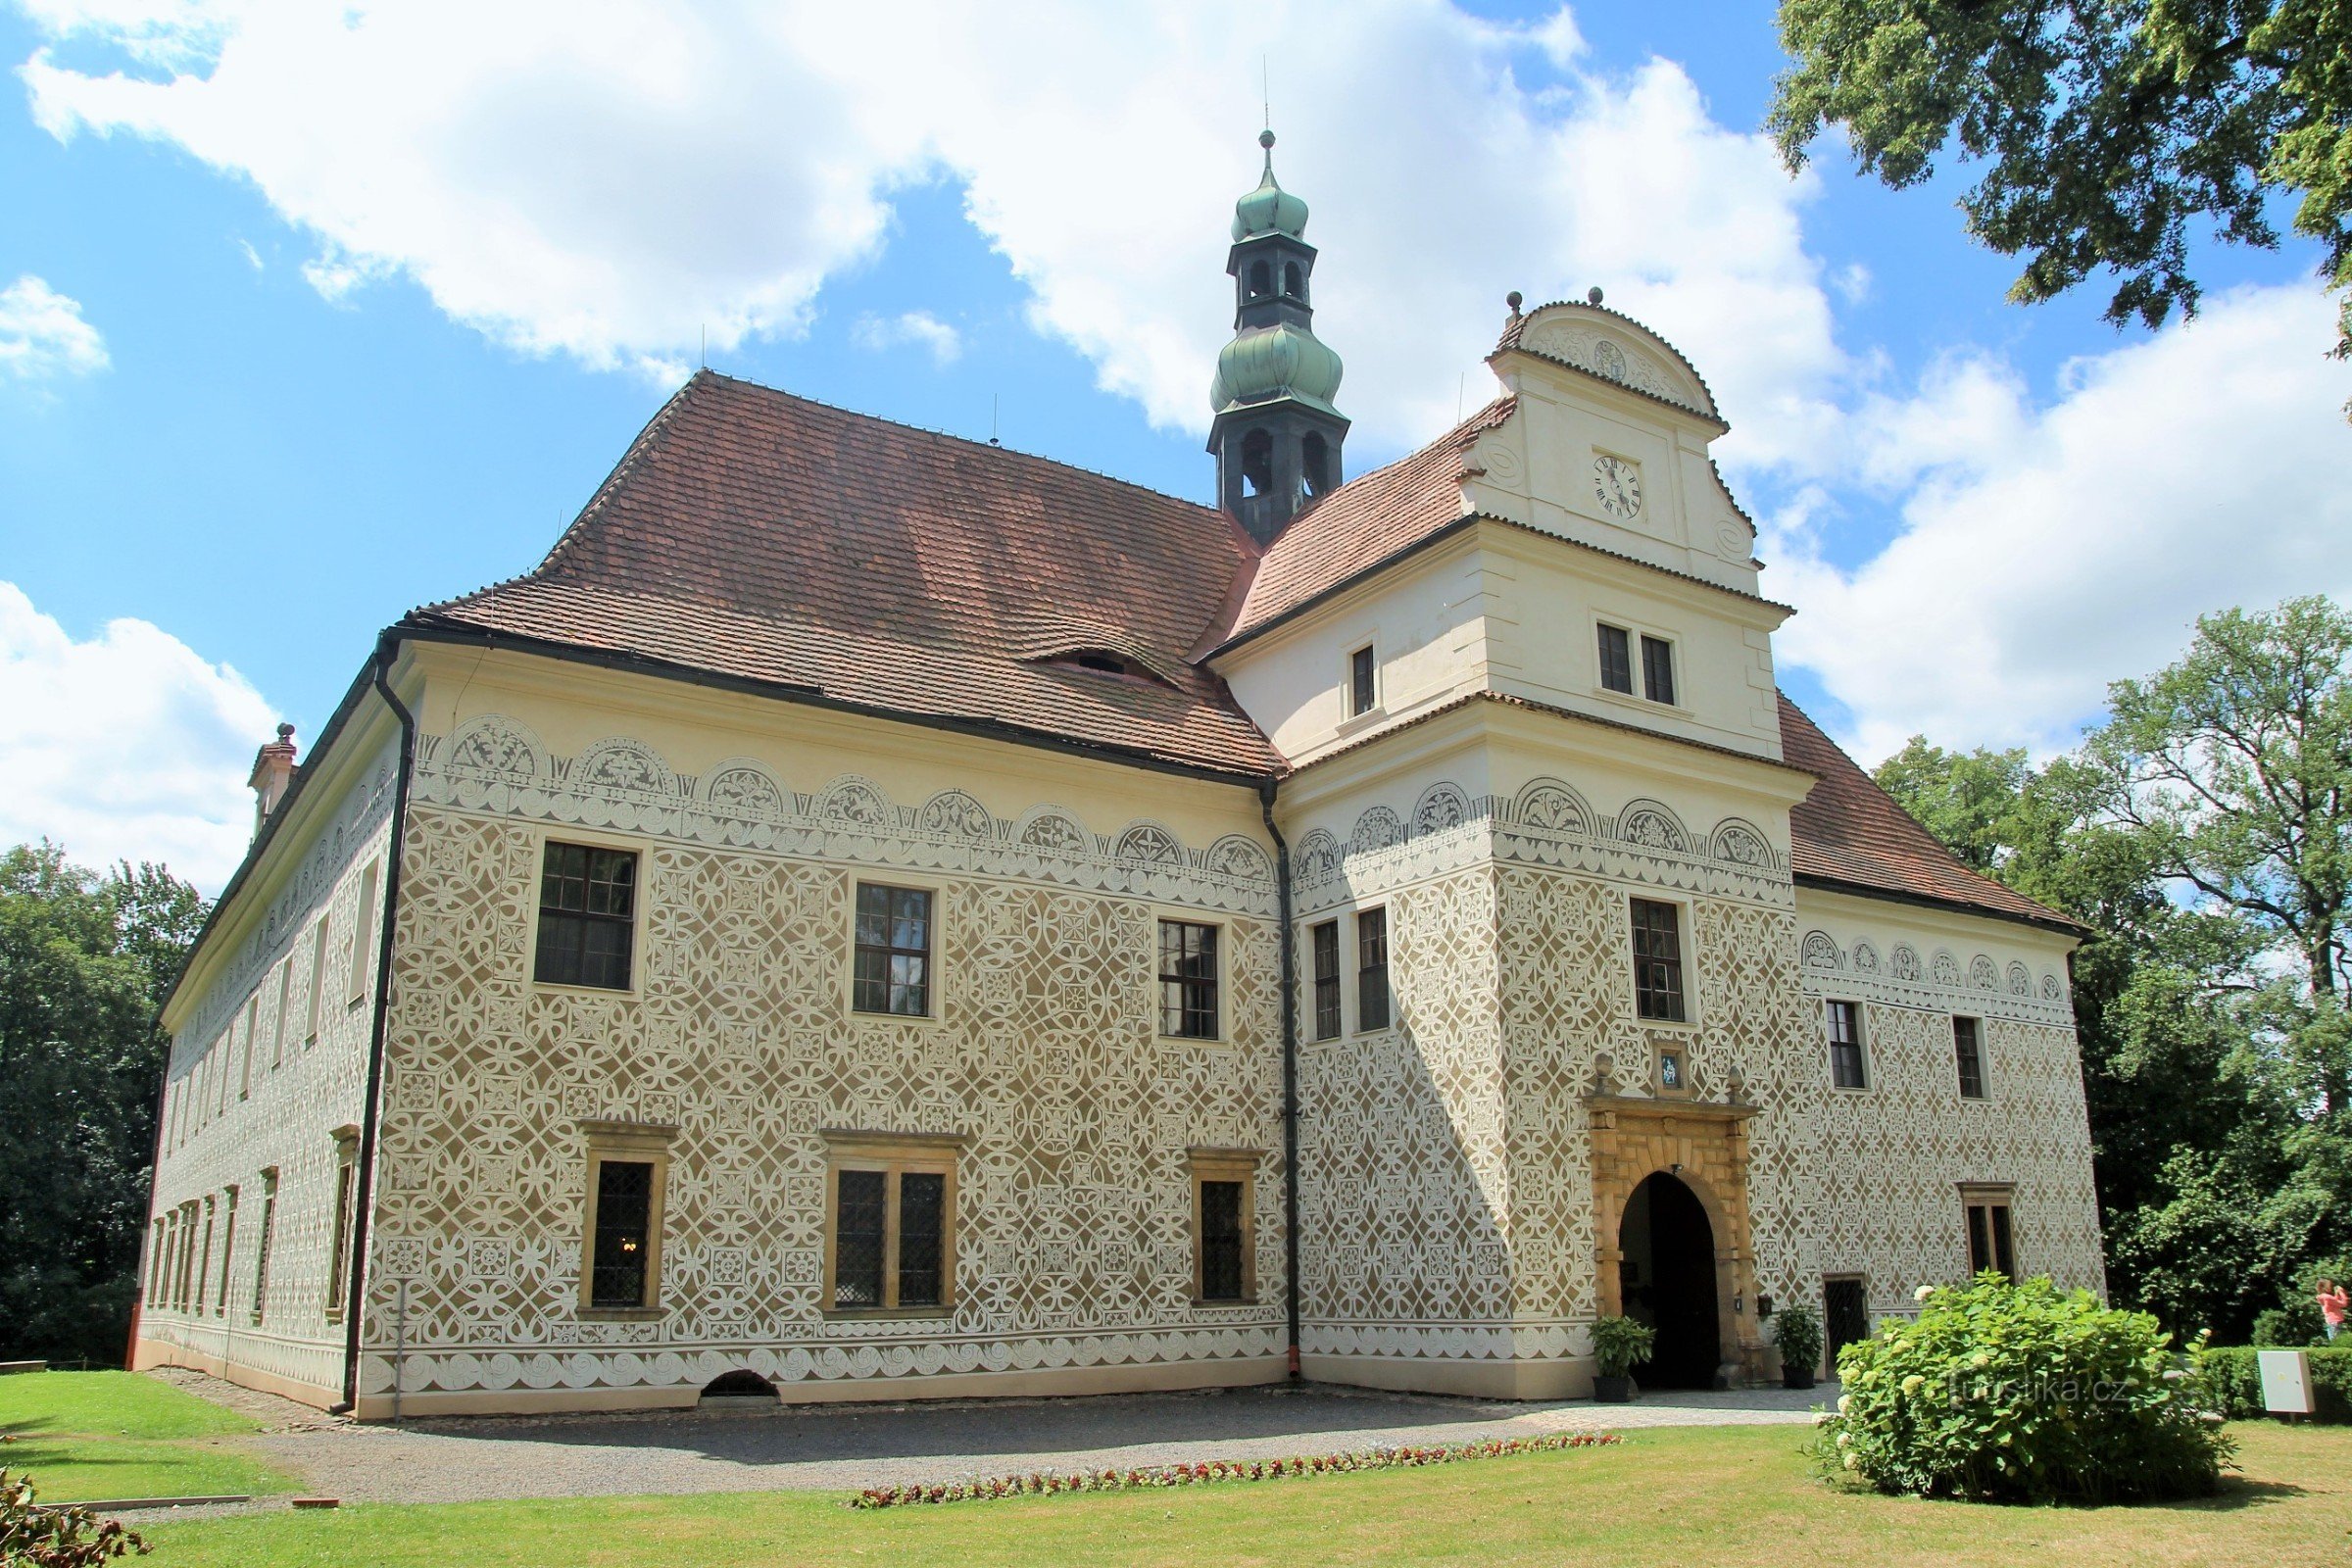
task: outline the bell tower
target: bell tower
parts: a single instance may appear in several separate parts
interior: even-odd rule
[[[1302,239],[1308,212],[1304,201],[1279,187],[1270,164],[1274,135],[1269,128],[1258,138],[1266,158],[1261,182],[1237,203],[1227,269],[1236,286],[1235,336],[1219,354],[1211,389],[1212,426],[1207,448],[1217,457],[1219,502],[1261,546],[1269,542],[1306,504],[1342,482],[1342,446],[1349,421],[1333,406],[1343,373],[1341,359],[1312,333],[1311,287],[1317,250]]]

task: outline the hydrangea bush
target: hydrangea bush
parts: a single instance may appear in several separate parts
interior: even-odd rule
[[[2062,1292],[2044,1278],[2014,1285],[1990,1272],[1962,1287],[1922,1290],[1918,1318],[1885,1323],[1877,1337],[1847,1345],[1838,1358],[1842,1394],[1836,1412],[1819,1417],[1814,1458],[1827,1477],[1893,1494],[2030,1502],[2148,1500],[2210,1494],[2233,1452],[2201,1369],[2203,1343],[2182,1353],[2151,1315],[2107,1308],[2087,1292]]]

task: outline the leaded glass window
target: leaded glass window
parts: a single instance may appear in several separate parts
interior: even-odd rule
[[[897,1306],[938,1306],[942,1301],[942,1249],[946,1177],[942,1173],[907,1171],[900,1176]]]
[[[833,1305],[836,1309],[877,1308],[885,1305],[884,1283],[887,1232],[887,1172],[878,1170],[843,1170],[838,1173]]]
[[[655,1175],[653,1162],[607,1158],[597,1165],[596,1215],[591,1253],[589,1306],[599,1309],[636,1309],[647,1305]]]
[[[1244,1182],[1223,1180],[1201,1180],[1199,1185],[1200,1239],[1200,1297],[1206,1300],[1238,1300],[1246,1298],[1244,1262]]]

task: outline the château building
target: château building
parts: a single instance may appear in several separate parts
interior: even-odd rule
[[[1949,857],[1776,689],[1772,634],[1792,612],[1763,593],[1751,526],[1708,456],[1727,419],[1684,355],[1598,297],[1512,310],[1492,355],[1494,401],[1405,459],[1348,478],[1339,358],[1315,333],[1306,205],[1276,183],[1270,154],[1232,224],[1237,331],[1213,369],[1214,507],[701,371],[660,411],[537,568],[391,625],[297,770],[287,733],[257,759],[258,834],[178,981],[134,1353],[366,1415],[662,1406],[770,1385],[787,1400],[1060,1394],[1308,1380],[1517,1398],[1586,1393],[1593,1319],[1625,1311],[1658,1327],[1653,1385],[1752,1381],[1769,1371],[1769,1303],[1811,1302],[1838,1341],[1983,1265],[2098,1288],[2103,1267],[2067,967],[2080,929]]]

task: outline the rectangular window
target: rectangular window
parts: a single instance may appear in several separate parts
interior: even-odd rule
[[[1644,634],[1641,639],[1643,670],[1644,694],[1649,701],[1670,706],[1676,703],[1676,694],[1671,642]]]
[[[534,979],[543,983],[624,990],[630,986],[637,856],[631,852],[549,842],[545,848]]]
[[[1986,1098],[1980,1021],[1975,1017],[1955,1016],[1952,1021],[1959,1094],[1963,1099],[1982,1100]]]
[[[356,1200],[356,1130],[349,1134],[338,1134],[334,1177],[329,1270],[326,1285],[325,1313],[330,1321],[339,1321],[343,1314],[348,1287]]]
[[[1626,629],[1601,623],[1598,630],[1601,684],[1605,689],[1630,695],[1634,692],[1631,659],[1631,637]]]
[[[1679,906],[1670,903],[1634,898],[1631,902],[1637,1016],[1645,1019],[1680,1022],[1686,1020],[1684,979],[1679,925]]]
[[[211,1282],[217,1215],[217,1200],[208,1196],[202,1202],[203,1221],[201,1249],[188,1298],[189,1308],[200,1314],[203,1307],[203,1299]]]
[[[257,1325],[264,1323],[273,1241],[278,1179],[277,1169],[272,1168],[262,1171],[262,1206],[250,1321]]]
[[[1321,1041],[1336,1038],[1342,1033],[1342,984],[1340,966],[1339,925],[1337,919],[1314,925],[1310,931],[1314,993],[1314,1038]]]
[[[2013,1280],[2017,1277],[2013,1246],[2011,1203],[2007,1189],[1991,1191],[1964,1192],[1971,1274],[1993,1270]]]
[[[366,999],[375,931],[376,907],[380,874],[380,864],[371,862],[364,872],[361,882],[348,960],[347,1002],[356,1004]]]
[[[314,929],[313,951],[304,1037],[306,1048],[317,1043],[320,1031],[329,946],[328,920],[323,915]]]
[[[1181,1038],[1213,1039],[1218,1037],[1218,982],[1217,926],[1164,919],[1159,922],[1159,974],[1161,997],[1161,1034]]]
[[[599,1309],[635,1310],[648,1306],[656,1167],[652,1161],[605,1158],[596,1163],[595,1212],[588,1271],[590,1281],[588,1306]]]
[[[955,1161],[957,1141],[952,1139],[836,1135],[831,1138],[830,1203],[825,1302],[835,1312],[939,1312],[953,1305]]]
[[[1385,907],[1363,910],[1356,915],[1357,956],[1357,1031],[1370,1032],[1388,1028],[1391,1022],[1392,1001],[1389,966],[1389,943]]]
[[[240,1063],[238,1099],[242,1101],[250,1098],[259,1021],[260,997],[258,992],[248,1001],[245,1016]]]
[[[1354,651],[1349,657],[1349,716],[1355,716],[1370,712],[1377,705],[1377,661],[1374,647],[1368,645]]]
[[[1243,1184],[1237,1181],[1202,1180],[1199,1185],[1200,1237],[1200,1295],[1203,1300],[1243,1300]]]
[[[214,1310],[217,1315],[225,1314],[229,1299],[234,1260],[234,1238],[240,1193],[238,1187],[231,1185],[224,1192],[221,1260]]]
[[[1827,1004],[1827,1023],[1834,1087],[1844,1090],[1862,1090],[1868,1087],[1858,1003],[1831,1000]]]
[[[1253,1197],[1254,1175],[1259,1156],[1255,1151],[1193,1150],[1189,1158],[1195,1194],[1195,1298],[1200,1303],[1244,1302],[1255,1298]]]
[[[290,956],[279,965],[279,983],[274,1015],[271,1066],[273,1071],[282,1064],[291,1019],[293,961]]]
[[[858,883],[856,890],[857,909],[853,1005],[858,1011],[915,1016],[928,1015],[933,894],[926,890]]]
[[[167,1221],[160,1217],[151,1221],[151,1227],[144,1296],[149,1305],[161,1303],[160,1288],[164,1278],[167,1236]]]

